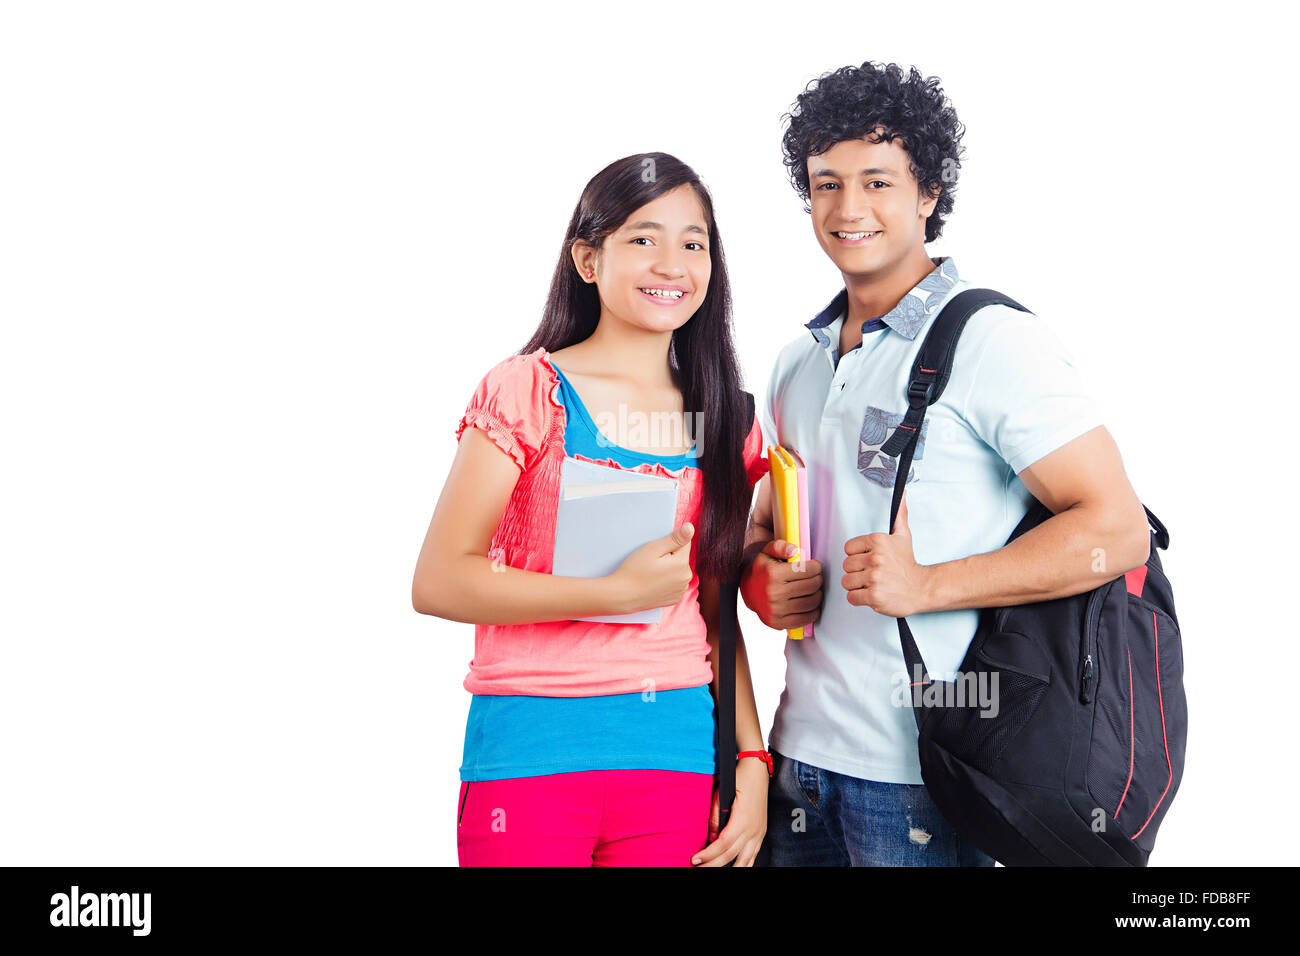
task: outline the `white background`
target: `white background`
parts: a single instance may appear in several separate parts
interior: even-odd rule
[[[549,4],[227,3],[6,4],[0,25],[0,276],[3,457],[0,862],[8,864],[455,864],[454,823],[473,627],[416,614],[409,603],[414,560],[455,449],[454,427],[481,375],[523,345],[538,321],[567,220],[587,179],[616,157],[660,149],[691,163],[712,189],[730,267],[747,388],[761,394],[775,354],[840,287],[780,164],[781,117],[808,81],[842,65],[891,60],[940,76],[969,132],[954,216],[931,255],[954,255],[964,278],[1007,292],[1055,325],[1089,376],[1138,492],[1172,530],[1169,569],[1184,635],[1191,732],[1184,781],[1160,833],[1152,865],[1293,863],[1294,550],[1295,148],[1291,29],[1268,12],[1282,5],[733,4]],[[783,683],[782,637],[741,609],[766,732]]]

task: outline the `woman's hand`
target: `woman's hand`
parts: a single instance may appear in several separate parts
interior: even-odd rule
[[[766,764],[762,760],[746,758],[739,761],[736,770],[736,796],[726,828],[719,835],[720,807],[718,790],[714,789],[709,828],[709,846],[692,857],[692,864],[700,866],[723,866],[734,859],[736,866],[752,867],[766,832],[769,776]]]
[[[681,601],[693,577],[690,561],[690,547],[695,528],[689,521],[666,536],[649,542],[631,553],[607,579],[624,611],[631,612],[652,608],[674,606]]]

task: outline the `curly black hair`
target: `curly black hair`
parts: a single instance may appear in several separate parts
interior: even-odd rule
[[[790,122],[783,137],[784,164],[788,167],[790,180],[804,202],[806,212],[811,211],[807,157],[825,152],[841,141],[864,138],[871,142],[900,140],[909,155],[911,173],[927,198],[939,193],[935,209],[927,221],[925,241],[929,243],[941,235],[946,216],[951,212],[963,148],[959,143],[965,131],[936,77],[923,78],[914,66],[905,77],[898,64],[879,64],[869,61],[858,67],[848,65],[811,82],[782,120]]]

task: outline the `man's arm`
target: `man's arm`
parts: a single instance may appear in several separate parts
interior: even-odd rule
[[[756,486],[755,502],[748,519],[741,562],[742,575],[768,542],[774,539],[773,520],[771,508],[770,473],[763,476]]]
[[[906,517],[906,495],[893,534],[868,534],[846,541],[843,584],[850,604],[870,607],[887,616],[901,617],[931,611],[1005,606],[1063,597],[1090,590],[1148,561],[1150,541],[1146,514],[1125,473],[1119,451],[1108,430],[1099,426],[1052,452],[1019,473],[1026,487],[1054,516],[998,550],[930,566],[916,564]]]

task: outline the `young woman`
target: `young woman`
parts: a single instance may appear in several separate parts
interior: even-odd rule
[[[475,652],[464,685],[473,695],[465,738],[458,812],[458,854],[463,865],[752,865],[765,833],[769,761],[763,747],[743,641],[737,641],[736,730],[739,758],[732,816],[720,835],[714,778],[714,681],[719,625],[719,584],[739,563],[752,488],[768,468],[757,418],[747,415],[731,336],[729,283],[709,193],[692,170],[671,155],[648,152],[614,162],[588,182],[570,221],[541,324],[525,348],[494,366],[480,383],[456,431],[460,444],[419,555],[413,586],[413,605],[421,612],[476,625]],[[562,467],[566,458],[678,481],[674,531],[635,550],[605,578],[551,575]],[[584,620],[651,608],[661,608],[658,624]],[[676,429],[644,428],[645,421],[681,423]]]

